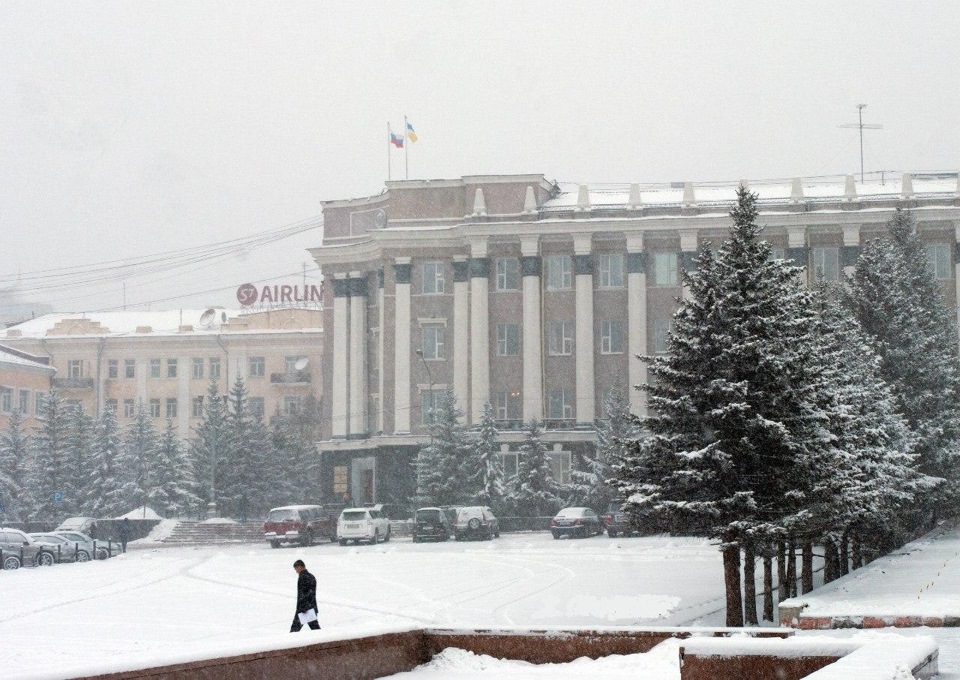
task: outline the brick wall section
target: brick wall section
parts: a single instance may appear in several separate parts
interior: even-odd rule
[[[683,655],[680,680],[743,680],[748,678],[752,680],[799,680],[839,660],[837,656],[785,658],[778,658],[770,656],[742,656],[728,657]]]

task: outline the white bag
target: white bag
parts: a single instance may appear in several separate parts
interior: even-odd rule
[[[298,617],[301,625],[305,625],[311,622],[318,620],[318,614],[316,610],[312,608],[307,611],[298,613]]]

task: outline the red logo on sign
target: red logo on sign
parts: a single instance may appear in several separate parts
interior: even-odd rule
[[[256,287],[252,284],[247,283],[240,286],[237,290],[237,298],[239,303],[244,306],[255,304],[258,298],[258,292]]]

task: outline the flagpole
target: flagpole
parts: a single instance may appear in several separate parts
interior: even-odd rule
[[[388,181],[392,180],[391,179],[391,148],[390,150],[391,142],[391,131],[389,122],[387,122],[387,129],[388,133],[387,138],[388,164]]]
[[[408,127],[407,118],[405,115],[404,120],[404,137],[405,159],[405,179],[409,180],[409,142],[407,134]]]

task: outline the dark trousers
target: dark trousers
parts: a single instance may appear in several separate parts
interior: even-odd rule
[[[300,622],[298,614],[294,614],[293,621],[291,627],[290,632],[297,632],[301,630],[304,625]],[[319,620],[314,620],[307,624],[310,629],[315,630],[320,630]]]

